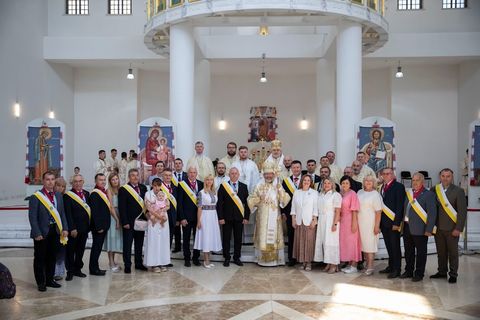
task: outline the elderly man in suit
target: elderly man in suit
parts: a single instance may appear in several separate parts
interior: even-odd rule
[[[442,182],[431,189],[435,193],[438,212],[437,223],[437,232],[435,235],[435,240],[438,257],[438,272],[429,278],[447,278],[448,262],[450,266],[448,283],[456,283],[458,275],[458,243],[460,234],[463,230],[465,225],[467,210],[466,196],[463,189],[453,184],[453,170],[446,168],[440,171],[440,181]]]
[[[35,278],[39,291],[46,291],[46,287],[58,288],[62,286],[53,280],[56,260],[56,255],[60,245],[65,245],[68,235],[68,225],[64,210],[64,206],[62,194],[58,192],[54,192],[55,178],[55,174],[50,171],[46,171],[42,176],[43,188],[34,193],[30,198],[29,203],[29,220],[31,228],[30,236],[34,241],[34,272]]]
[[[403,219],[404,223],[404,240],[406,267],[405,271],[399,278],[412,278],[413,283],[423,280],[426,265],[427,255],[427,249],[428,237],[433,235],[437,216],[437,209],[436,205],[435,194],[424,187],[424,176],[417,172],[412,177],[412,188],[406,190],[405,210]]]
[[[382,171],[383,184],[381,186],[380,192],[383,202],[383,207],[380,224],[381,231],[383,236],[389,259],[387,268],[379,272],[381,273],[388,274],[389,279],[400,277],[401,267],[401,251],[400,240],[401,224],[403,216],[404,206],[406,194],[404,185],[396,181],[394,173],[392,168],[384,168]]]
[[[230,261],[230,242],[232,231],[234,235],[234,251],[233,260],[236,265],[241,266],[244,264],[240,261],[243,230],[243,225],[248,223],[250,212],[247,202],[248,194],[248,189],[247,185],[239,181],[239,169],[233,166],[229,171],[229,180],[224,182],[220,185],[218,190],[217,213],[220,225],[223,225],[222,232],[223,241],[222,239],[223,255],[225,260],[223,265],[228,268]]]

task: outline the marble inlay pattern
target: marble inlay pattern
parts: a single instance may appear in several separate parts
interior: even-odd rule
[[[218,262],[212,271],[201,267],[185,268],[180,260],[173,260],[174,267],[163,273],[140,272],[134,271],[130,274],[108,272],[105,277],[89,276],[85,279],[75,278],[70,282],[60,281],[62,288],[56,289],[49,288],[45,293],[37,291],[32,270],[32,249],[13,249],[0,249],[1,262],[11,269],[17,288],[17,296],[13,299],[0,301],[0,319],[116,319],[231,319],[235,320],[250,319],[339,319],[343,320],[354,319],[456,319],[460,320],[480,319],[480,278],[478,274],[480,260],[475,256],[461,256],[460,261],[459,280],[457,284],[448,284],[445,279],[430,280],[428,276],[436,272],[436,259],[429,255],[426,278],[421,282],[414,283],[408,279],[388,279],[383,275],[377,273],[369,277],[361,273],[350,275],[340,273],[329,275],[316,268],[310,272],[290,267],[264,268],[251,263],[240,267],[233,265],[226,269]],[[385,261],[376,261],[376,271],[385,268]],[[108,262],[103,253],[100,262],[104,268]],[[84,264],[88,266],[88,250],[85,255]]]

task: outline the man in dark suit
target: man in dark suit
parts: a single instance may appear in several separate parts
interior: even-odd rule
[[[203,188],[203,182],[196,179],[197,175],[197,169],[194,167],[189,167],[187,173],[188,177],[186,181],[179,182],[178,197],[178,217],[183,229],[183,251],[185,263],[184,263],[186,267],[190,267],[191,263],[190,240],[193,232],[193,239],[195,238],[197,219],[197,213],[198,209],[197,204],[197,195]],[[192,260],[194,265],[199,266],[201,265],[199,261],[200,251],[195,249],[193,251],[193,256]]]
[[[55,174],[50,171],[46,171],[42,176],[43,188],[30,196],[29,203],[29,220],[31,228],[30,236],[34,241],[34,272],[35,278],[39,291],[46,291],[46,287],[58,288],[62,286],[53,280],[54,277],[56,257],[60,244],[60,237],[67,240],[68,234],[68,225],[65,214],[63,200],[61,193],[54,192],[55,178]]]
[[[91,224],[90,224],[92,235],[92,245],[90,255],[89,267],[90,275],[103,276],[106,271],[100,269],[98,261],[101,253],[105,237],[110,226],[111,213],[110,212],[111,205],[107,195],[106,186],[106,176],[101,173],[95,174],[95,187],[89,197],[89,203],[91,210]]]
[[[314,184],[319,183],[321,180],[319,175],[315,174],[316,166],[317,168],[316,162],[317,161],[313,159],[309,159],[307,162],[307,170],[302,170],[302,175],[306,175],[307,174],[311,176]]]
[[[81,270],[84,266],[83,261],[83,257],[88,236],[90,230],[91,210],[87,203],[89,198],[89,192],[83,189],[84,181],[83,176],[79,174],[75,174],[72,178],[72,189],[63,195],[66,216],[69,228],[69,239],[67,244],[65,264],[67,271],[66,281],[71,281],[74,275],[81,278],[87,277]]]
[[[323,185],[323,179],[332,177],[331,176],[331,170],[328,166],[324,166],[319,169],[320,177],[320,182],[315,184],[314,187],[319,193],[322,189]],[[340,187],[336,182],[335,184],[335,190],[338,192],[340,192]],[[321,158],[325,158],[327,157],[323,157]]]
[[[295,230],[292,225],[292,217],[290,214],[291,208],[291,199],[288,203],[284,208],[281,209],[282,217],[286,222],[287,227],[288,247],[288,266],[293,266],[296,264],[296,260],[293,257],[293,250],[294,234]],[[292,200],[293,197],[293,193],[298,189],[301,178],[301,169],[302,165],[300,161],[294,159],[291,166],[292,176],[286,178],[282,181],[282,185],[283,189],[287,192]]]
[[[183,163],[182,159],[178,158],[176,158],[174,162],[174,172],[172,172],[172,180],[177,188],[178,190],[178,183],[182,181],[186,181],[188,179],[187,177],[187,173],[183,171]],[[180,252],[182,247],[181,246],[181,226],[178,220],[176,223],[174,230],[175,246],[172,252],[175,253]],[[178,213],[177,211],[177,215],[178,217]]]
[[[362,183],[353,179],[354,172],[351,166],[347,166],[344,170],[344,175],[351,177],[353,182],[351,186],[351,189],[356,192],[357,192],[363,188],[363,187]]]
[[[232,167],[229,171],[229,181],[223,183],[228,184],[225,188],[222,182],[218,190],[217,213],[220,225],[223,225],[222,230],[222,239],[223,255],[225,260],[223,266],[228,267],[231,259],[230,252],[230,243],[232,231],[234,235],[234,250],[233,261],[236,265],[241,266],[244,264],[240,261],[241,256],[241,252],[243,229],[243,225],[248,223],[250,212],[247,202],[248,194],[248,188],[246,184],[242,183],[238,180],[240,175],[238,168]],[[235,195],[241,203],[243,207],[243,213],[234,200]]]
[[[134,230],[135,219],[145,211],[143,200],[147,191],[147,189],[145,185],[139,183],[139,173],[138,169],[134,168],[129,170],[128,175],[129,182],[119,189],[118,198],[118,207],[120,216],[120,220],[123,227],[123,257],[125,269],[124,270],[125,273],[131,273],[131,257],[132,243],[134,242],[135,269],[138,270],[147,271],[147,268],[143,264],[142,252],[145,233],[144,231],[138,231]]]
[[[412,278],[413,283],[423,280],[427,258],[427,249],[428,237],[432,235],[435,226],[437,215],[437,209],[436,205],[435,194],[424,187],[424,176],[417,172],[412,177],[412,189],[407,189],[406,192],[407,195],[404,206],[404,231],[403,235],[404,241],[406,266],[405,271],[399,278]]]
[[[440,184],[431,189],[436,195],[436,200],[438,212],[437,223],[437,231],[435,235],[435,240],[438,257],[438,272],[429,278],[447,278],[447,271],[449,276],[448,283],[456,283],[458,275],[458,243],[460,234],[463,230],[465,225],[467,210],[466,196],[463,189],[453,184],[453,170],[446,168],[440,172]],[[450,270],[448,271],[448,261],[450,265]]]
[[[382,211],[380,226],[389,258],[388,266],[379,273],[387,274],[390,279],[399,277],[401,272],[401,252],[400,239],[401,225],[403,217],[404,206],[406,194],[404,185],[396,181],[393,170],[392,168],[384,168],[382,171],[383,184],[380,191],[383,199],[383,203],[386,208]]]
[[[163,171],[162,178],[162,182],[163,186],[162,188],[164,192],[167,191],[173,198],[173,199],[169,197],[170,206],[167,212],[168,216],[169,227],[170,233],[170,249],[172,244],[175,231],[175,228],[177,220],[177,212],[178,204],[176,200],[178,197],[178,188],[172,182],[172,173],[171,169],[167,168]]]

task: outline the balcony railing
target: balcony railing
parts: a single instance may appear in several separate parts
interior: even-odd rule
[[[147,10],[147,19],[149,20],[156,15],[165,11],[169,9],[184,5],[189,3],[202,2],[207,0],[146,0]],[[342,0],[346,2],[350,2],[353,4],[367,7],[383,16],[385,11],[385,0]],[[210,1],[216,1],[212,0]]]

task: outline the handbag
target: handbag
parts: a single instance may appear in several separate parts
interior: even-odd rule
[[[137,231],[145,231],[147,230],[148,222],[147,220],[141,219],[139,218],[142,216],[143,212],[136,217],[136,218],[134,222],[134,230]]]

